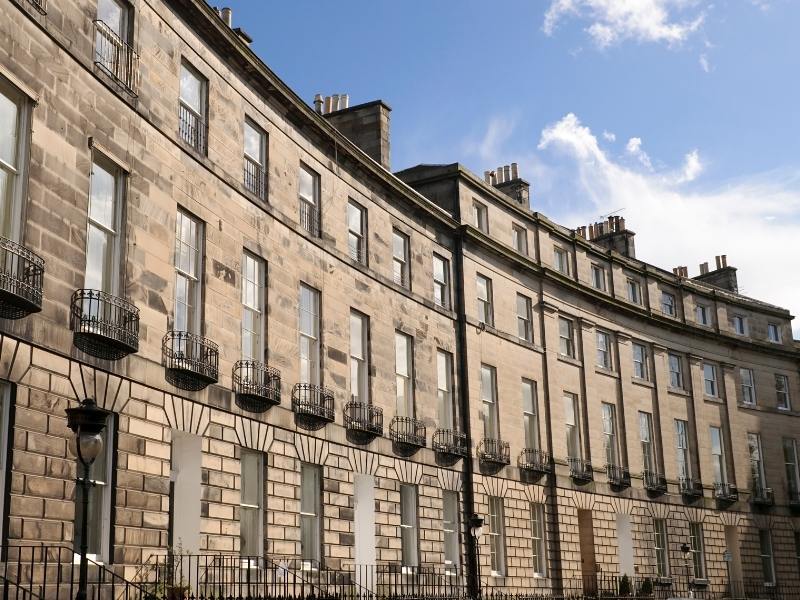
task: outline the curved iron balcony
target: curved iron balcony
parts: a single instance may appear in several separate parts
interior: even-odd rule
[[[703,488],[702,484],[698,479],[684,477],[679,479],[679,488],[682,496],[691,499],[698,498],[703,496]]]
[[[292,390],[292,410],[295,415],[295,422],[298,427],[311,431],[320,429],[335,420],[334,401],[333,392],[316,384],[302,383],[296,383]]]
[[[281,400],[281,376],[279,371],[260,361],[246,360],[240,360],[234,364],[232,374],[232,388],[235,395],[236,405],[243,410],[255,413],[263,413],[273,406],[279,405]]]
[[[774,492],[772,488],[763,486],[763,485],[757,483],[753,485],[751,492],[751,503],[755,505],[765,507],[772,506],[774,503]]]
[[[383,436],[383,412],[382,408],[363,402],[352,400],[345,405],[343,413],[344,419],[344,424],[349,436],[357,443],[368,443],[377,437]]]
[[[593,468],[590,461],[574,457],[568,457],[567,460],[570,470],[570,477],[577,482],[586,482],[593,481]]]
[[[738,489],[732,484],[725,482],[715,482],[713,494],[716,500],[721,503],[732,503],[738,501]]]
[[[466,436],[464,433],[448,429],[436,429],[433,435],[432,442],[432,449],[439,454],[454,458],[461,458],[467,455]]]
[[[551,473],[552,471],[552,457],[550,453],[539,449],[529,448],[523,449],[518,458],[518,466],[521,470],[541,475]]]
[[[41,311],[44,269],[45,264],[43,259],[25,247],[0,236],[0,318],[9,319],[18,319]]]
[[[418,449],[426,446],[426,427],[422,421],[412,417],[396,416],[391,419],[389,430],[391,440],[397,445],[407,449]]]
[[[72,294],[70,310],[70,328],[73,332],[73,344],[88,355],[107,360],[118,360],[132,353],[138,352],[139,344],[139,309],[130,302],[100,290],[78,289]]]
[[[172,330],[167,332],[162,341],[162,359],[165,369],[165,377],[169,383],[181,389],[192,391],[198,391],[218,381],[218,363],[219,357],[218,346],[213,342],[201,336],[189,332]]]
[[[485,464],[496,466],[505,466],[510,464],[510,447],[509,443],[498,439],[484,438],[478,445],[476,451],[479,461]]]
[[[631,478],[629,469],[626,468],[619,465],[611,464],[606,464],[606,470],[607,478],[610,486],[619,489],[628,488],[631,484]]]
[[[644,470],[642,474],[644,486],[647,491],[656,494],[665,494],[667,491],[667,482],[665,476],[657,472],[648,470]]]

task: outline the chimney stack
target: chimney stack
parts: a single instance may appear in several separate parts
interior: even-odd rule
[[[512,163],[509,165],[498,166],[494,171],[489,171],[485,172],[484,177],[487,183],[515,201],[524,208],[530,209],[530,184],[519,176],[518,163]]]
[[[709,270],[707,261],[700,265],[700,274],[692,279],[732,292],[738,293],[738,286],[737,269],[727,265],[727,255],[715,255],[715,261],[716,269],[712,271]]]
[[[625,219],[618,216],[609,216],[607,220],[593,223],[588,225],[588,237],[587,239],[608,249],[614,250],[625,256],[631,258],[635,258],[634,232],[626,229]],[[582,237],[586,237],[587,227],[583,226],[578,229],[584,232]]]
[[[329,122],[373,159],[386,169],[390,171],[390,116],[391,108],[381,100],[374,101],[350,107],[349,100],[349,94],[336,94],[324,97],[320,94],[316,94],[314,101],[315,111],[327,118]]]

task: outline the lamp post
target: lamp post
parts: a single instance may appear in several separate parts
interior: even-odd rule
[[[684,559],[686,571],[687,587],[689,598],[694,598],[694,593],[692,581],[690,579],[689,561],[691,556],[691,548],[688,544],[684,542],[680,548]]]
[[[103,442],[101,434],[105,426],[107,412],[97,408],[95,401],[89,397],[81,402],[80,406],[66,409],[68,427],[73,431],[74,436],[70,441],[70,448],[77,457],[82,471],[76,482],[81,486],[81,511],[82,519],[81,524],[79,585],[75,600],[86,600],[87,594],[88,565],[87,561],[88,543],[88,527],[87,529],[89,494],[91,483],[89,478],[92,464],[102,450]]]
[[[470,532],[475,542],[478,586],[477,590],[479,599],[482,598],[481,572],[480,557],[480,539],[483,533],[483,529],[484,519],[475,512],[470,519]]]

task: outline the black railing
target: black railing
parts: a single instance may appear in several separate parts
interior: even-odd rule
[[[690,499],[699,498],[704,495],[702,483],[697,479],[689,477],[681,477],[679,480],[679,489],[682,496]]]
[[[458,458],[466,456],[468,451],[466,439],[466,434],[461,432],[450,429],[436,429],[432,438],[432,449],[438,454],[454,458]]]
[[[772,488],[764,486],[763,484],[758,482],[753,484],[751,491],[751,503],[755,505],[765,507],[774,505],[774,492]]]
[[[334,398],[333,392],[316,384],[296,383],[292,390],[292,408],[297,426],[307,430],[317,430],[335,421]]]
[[[574,480],[580,482],[588,482],[593,480],[593,468],[590,461],[577,457],[568,457],[567,461],[570,471],[570,477]]]
[[[218,346],[213,342],[201,336],[185,331],[168,331],[162,341],[162,361],[165,368],[165,376],[168,382],[181,389],[195,391],[203,389],[210,384],[218,381],[218,365],[219,357]]]
[[[425,565],[417,566],[405,566],[398,563],[380,563],[378,564],[367,564],[345,565],[343,569],[344,573],[352,573],[352,578],[359,586],[359,590],[366,590],[370,597],[379,600],[424,599],[447,600],[466,600],[466,586],[464,574],[456,565],[442,566]]]
[[[518,458],[518,467],[524,471],[541,474],[551,473],[553,468],[552,461],[552,457],[550,453],[539,449],[529,448],[523,449]]]
[[[353,400],[345,405],[343,413],[345,427],[349,436],[357,443],[367,443],[378,437],[383,435],[383,412],[382,408],[363,402]]]
[[[31,4],[40,14],[45,15],[47,14],[47,0],[28,0],[29,4]]]
[[[245,154],[244,159],[244,172],[243,183],[245,188],[260,199],[265,199],[266,179],[264,167],[260,163]]]
[[[203,117],[182,102],[179,105],[179,134],[182,140],[201,154],[205,155],[207,151],[206,140],[207,142],[207,125]]]
[[[318,207],[309,202],[304,200],[299,200],[299,210],[300,226],[311,235],[315,237],[320,237],[320,224],[319,211]]]
[[[281,376],[278,370],[260,361],[246,360],[240,360],[234,364],[232,374],[232,388],[235,395],[235,403],[243,410],[255,413],[260,413],[264,412],[273,406],[279,405],[281,401]]]
[[[94,20],[95,34],[95,48],[94,63],[124,87],[131,95],[136,96],[138,88],[139,60],[138,55],[129,44],[124,41],[117,33],[104,22],[100,20]]]
[[[351,259],[361,264],[366,265],[367,261],[366,244],[364,238],[358,238],[358,241],[350,240],[348,242],[348,252]]]
[[[735,486],[727,482],[714,482],[714,487],[713,494],[715,499],[723,503],[731,503],[738,500],[738,490]]]
[[[787,492],[788,503],[791,510],[800,510],[800,489],[795,489],[789,488]]]
[[[667,491],[667,481],[664,475],[652,470],[644,470],[642,474],[643,482],[645,489],[652,494],[665,494]]]
[[[629,469],[615,464],[606,464],[606,473],[609,485],[616,488],[628,488],[631,484],[631,477]]]
[[[394,283],[404,288],[409,288],[409,273],[408,269],[404,266],[401,270],[397,271],[398,270],[393,271],[393,279]]]
[[[392,418],[389,428],[390,436],[393,443],[407,448],[422,448],[426,446],[426,425],[420,420],[412,417],[396,416]]]
[[[484,438],[479,443],[476,450],[476,454],[480,462],[492,466],[505,466],[510,464],[510,447],[509,443],[499,439],[489,438]]]
[[[99,290],[79,289],[72,294],[70,313],[70,327],[73,332],[73,342],[76,347],[89,355],[108,360],[117,360],[132,353],[138,352],[139,344],[139,309],[130,302],[126,300]]]
[[[45,264],[44,260],[36,254],[23,246],[0,236],[0,318],[9,319],[18,319],[41,311],[44,270]]]

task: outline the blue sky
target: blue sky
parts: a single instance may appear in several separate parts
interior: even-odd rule
[[[242,26],[254,39],[254,51],[309,103],[315,94],[349,93],[353,104],[381,98],[392,107],[392,169],[397,170],[416,164],[461,162],[478,173],[515,160],[533,187],[533,208],[572,228],[618,209],[635,232],[638,256],[665,268],[688,264],[690,275],[698,273],[698,264],[724,253],[738,270],[742,292],[800,312],[800,178],[800,1],[790,0],[486,0],[374,0],[269,2],[265,0],[230,0],[235,26]],[[800,337],[800,318],[794,334]]]

